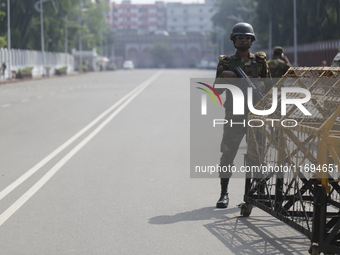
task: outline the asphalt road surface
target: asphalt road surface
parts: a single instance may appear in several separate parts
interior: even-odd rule
[[[214,178],[190,178],[189,167],[190,122],[189,117],[189,92],[190,78],[206,78],[214,76],[214,71],[189,69],[185,70],[124,70],[27,81],[0,85],[0,255],[62,255],[66,254],[93,255],[129,254],[186,254],[308,254],[309,240],[293,229],[255,207],[250,217],[241,217],[236,205],[243,201],[244,178],[232,178],[230,184],[230,205],[228,209],[216,209],[215,204],[219,195],[219,180]],[[241,162],[245,147],[243,143],[236,161]]]

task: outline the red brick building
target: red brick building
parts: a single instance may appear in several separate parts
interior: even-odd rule
[[[109,14],[109,24],[111,28],[115,31],[120,30],[135,30],[141,33],[145,33],[153,31],[162,30],[166,30],[166,6],[164,2],[159,1],[154,4],[132,4],[130,0],[125,0],[121,4],[117,4],[114,2],[111,3],[111,10]]]

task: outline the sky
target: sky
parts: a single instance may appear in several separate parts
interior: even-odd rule
[[[159,1],[168,2],[180,2],[185,4],[194,3],[204,3],[204,0],[161,0]],[[131,0],[132,4],[151,4],[155,3],[156,0]],[[110,0],[113,2],[120,4],[122,0]]]

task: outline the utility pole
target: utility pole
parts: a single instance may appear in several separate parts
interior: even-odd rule
[[[10,80],[12,79],[11,70],[11,34],[10,13],[10,0],[7,0],[7,14],[8,22],[7,41],[8,59],[8,76]]]
[[[45,56],[44,39],[44,33],[43,16],[43,0],[40,0],[40,14],[41,30],[41,42],[42,58],[42,76],[44,76]]]
[[[298,62],[297,49],[297,26],[296,9],[296,0],[293,0],[293,4],[294,18],[294,66],[298,66]]]
[[[68,18],[66,14],[65,19],[65,47],[64,47],[65,49],[65,53],[69,52],[68,51]]]
[[[83,63],[82,54],[82,25],[83,21],[82,19],[82,15],[83,9],[82,11],[83,5],[83,4],[82,0],[80,2],[80,12],[79,21],[80,25],[79,36],[79,63],[80,61],[79,66],[79,70],[82,74],[83,70],[83,68],[82,63],[83,65],[82,61]]]
[[[66,58],[65,62],[67,67],[68,67],[68,54],[67,56],[68,52],[68,18],[67,13],[64,19],[65,23],[65,58]]]
[[[268,49],[268,56],[272,51],[272,16],[270,12],[269,28],[269,34]]]

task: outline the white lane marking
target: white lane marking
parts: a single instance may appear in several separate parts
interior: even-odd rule
[[[1,106],[1,108],[5,108],[10,106],[10,104],[5,104]]]
[[[114,104],[101,114],[94,120],[64,143],[38,163],[26,172],[20,177],[0,192],[0,201],[18,186],[22,183],[42,167],[77,139],[92,127],[107,115],[116,108],[123,102],[137,91],[144,86],[145,83],[149,83],[150,79],[152,81],[160,75],[160,71],[144,82],[143,82],[130,92]]]
[[[89,127],[91,127],[118,106],[118,108],[106,119],[94,130],[83,140],[66,155],[53,167],[37,182],[24,194],[17,200],[6,210],[0,215],[0,226],[5,222],[43,186],[56,172],[82,148],[94,137],[122,110],[139,94],[148,86],[160,75],[162,71],[159,71],[150,78],[141,84],[111,107],[99,116],[96,120],[92,122],[86,127],[53,152],[10,185],[0,192],[0,200],[13,190],[30,176],[44,165],[51,159],[70,144],[70,140],[74,141],[76,136],[82,132],[82,135]],[[120,106],[118,105],[123,102]],[[86,130],[83,132],[81,131]]]

